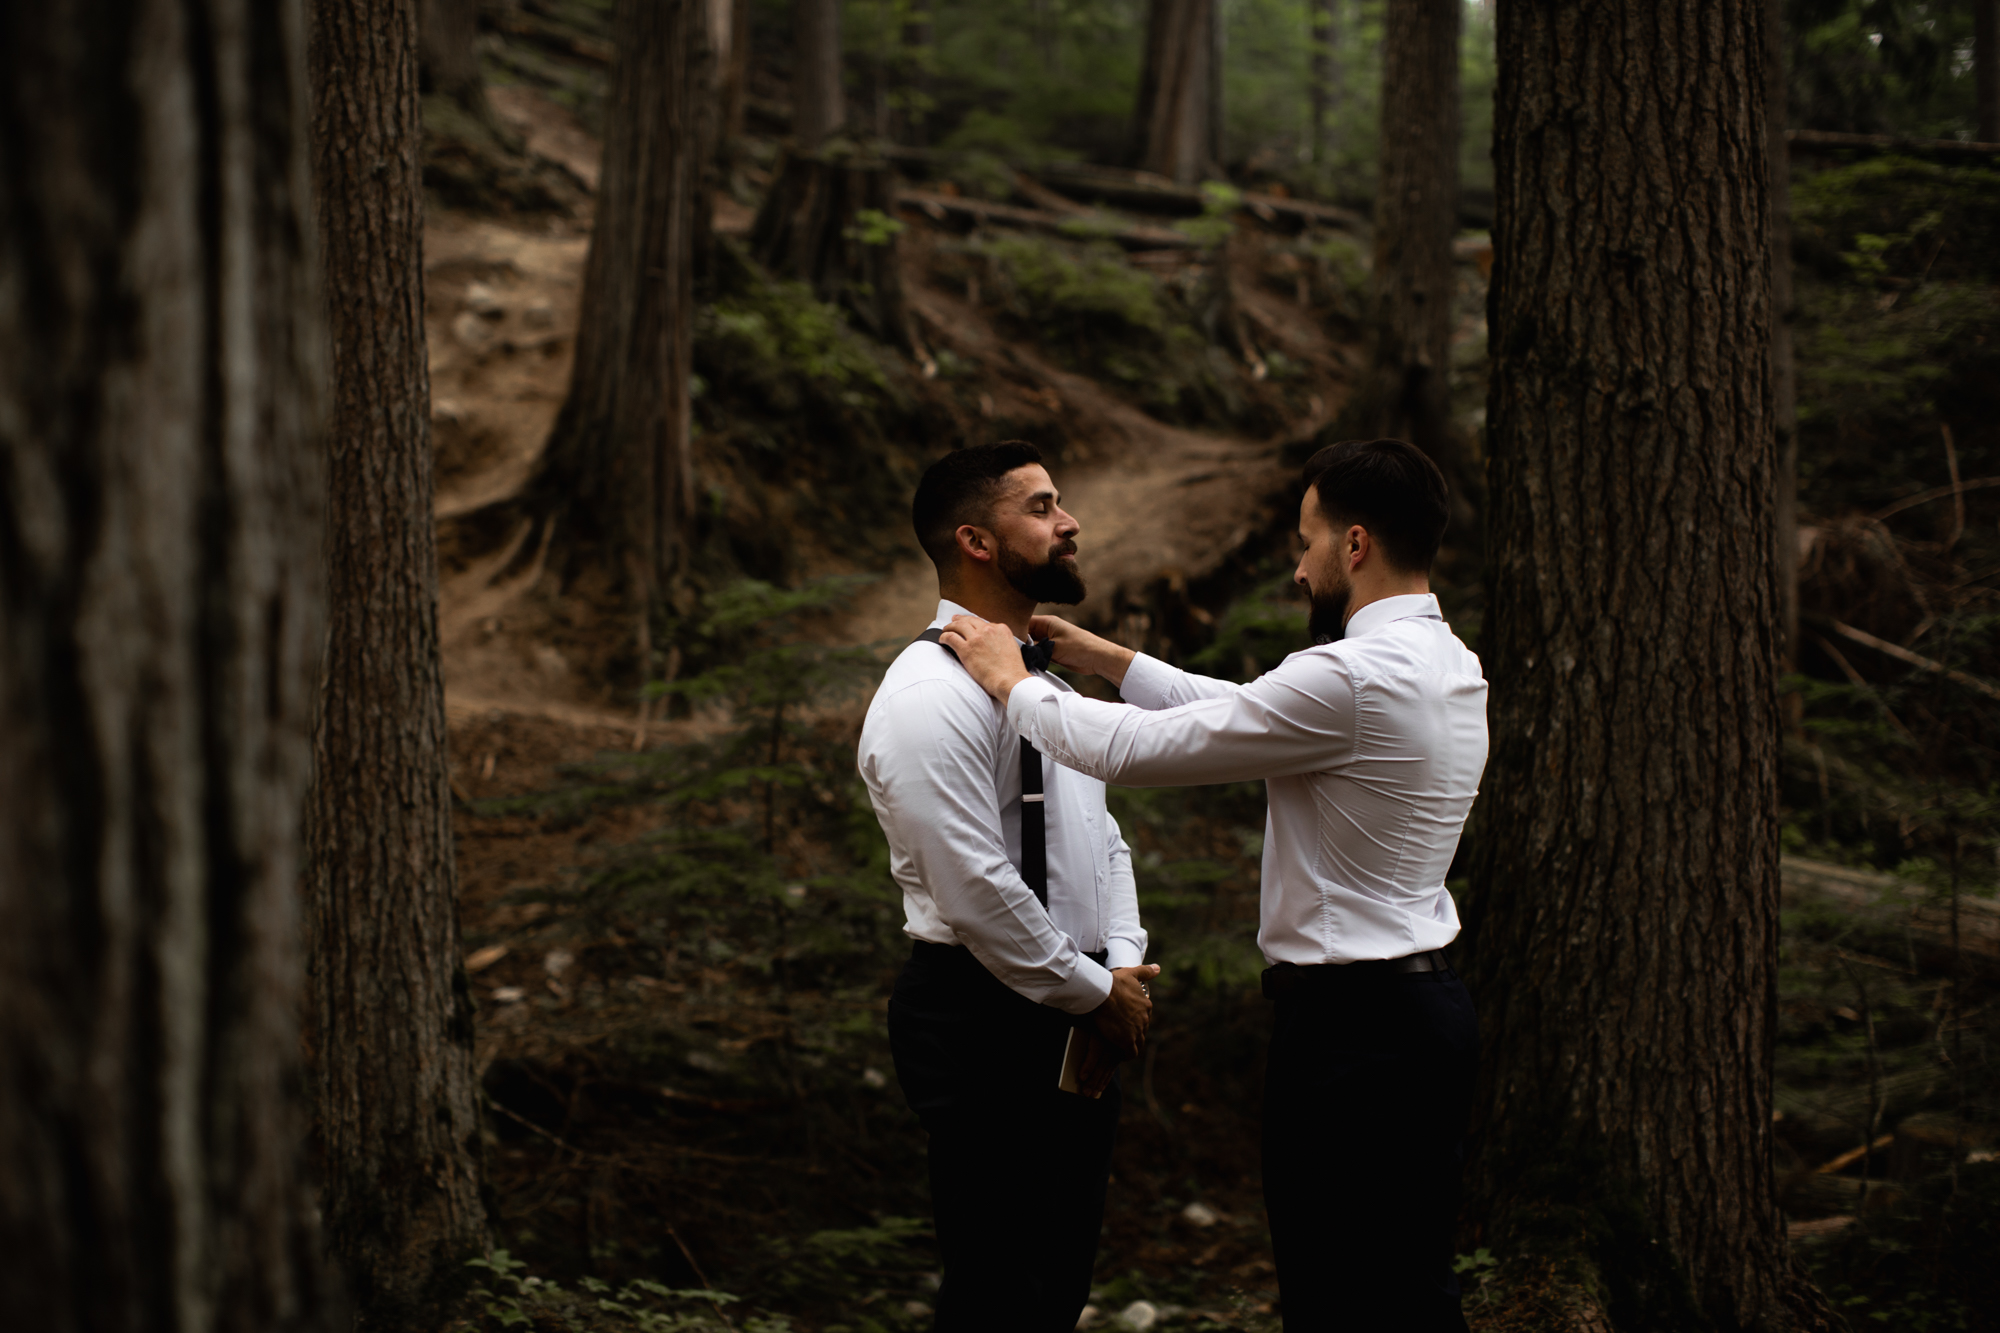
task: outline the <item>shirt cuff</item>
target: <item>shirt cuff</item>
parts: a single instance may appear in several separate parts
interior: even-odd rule
[[[1030,715],[1037,704],[1059,692],[1047,679],[1030,675],[1016,684],[1009,693],[1006,703],[1006,721],[1009,728],[1024,738],[1033,739],[1027,728]]]
[[[1110,995],[1112,984],[1111,972],[1079,953],[1076,968],[1069,979],[1057,986],[1043,998],[1042,1003],[1074,1015],[1088,1014],[1101,1006]]]
[[[1158,710],[1172,706],[1172,690],[1181,671],[1144,653],[1137,653],[1128,667],[1119,689],[1120,696],[1128,703],[1145,710]]]
[[[1107,961],[1105,966],[1108,971],[1138,966],[1144,963],[1144,948],[1133,941],[1120,937],[1113,937],[1107,944]]]

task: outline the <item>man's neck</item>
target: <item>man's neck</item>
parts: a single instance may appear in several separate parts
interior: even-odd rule
[[[1351,594],[1343,623],[1350,623],[1356,614],[1366,606],[1392,597],[1410,595],[1428,595],[1430,591],[1427,575],[1414,575],[1364,583],[1357,579]]]
[[[1030,640],[1029,623],[1037,604],[1028,600],[1008,583],[997,588],[986,586],[967,586],[962,582],[940,587],[940,598],[953,602],[985,620],[1005,624],[1024,642]]]

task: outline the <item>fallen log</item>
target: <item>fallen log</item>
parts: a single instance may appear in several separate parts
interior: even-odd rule
[[[1190,250],[1199,248],[1197,241],[1175,230],[1131,223],[1085,210],[1074,213],[1061,213],[939,193],[905,188],[896,192],[898,207],[917,210],[940,222],[953,215],[971,220],[974,225],[1002,224],[1071,236],[1102,237],[1132,249],[1165,249]]]
[[[1912,943],[1930,951],[1948,952],[1952,946],[1951,904],[1927,889],[1884,874],[1790,856],[1781,857],[1781,900],[1788,906],[1818,898],[1854,911],[1875,911],[1908,931]],[[2000,961],[2000,901],[1960,893],[1957,903],[1959,947],[1968,958]]]
[[[2000,143],[1952,140],[1922,139],[1891,135],[1870,135],[1800,129],[1786,131],[1788,148],[1792,152],[1843,150],[1867,153],[1893,153],[1922,157],[1966,157],[1990,160],[2000,157]]]
[[[1120,202],[1154,211],[1164,211],[1191,216],[1204,212],[1208,199],[1199,188],[1178,185],[1164,177],[1150,173],[1071,164],[1059,164],[1030,170],[1027,174],[1068,193]],[[1323,225],[1354,231],[1366,230],[1368,222],[1361,214],[1332,205],[1271,194],[1243,191],[1240,208],[1268,224],[1282,217],[1294,219],[1301,225]]]
[[[2000,686],[1976,676],[1954,669],[1862,630],[1838,621],[1827,621],[1827,625],[1838,635],[1900,661],[1916,669],[1942,675],[1953,682],[1993,699],[2000,700]]]

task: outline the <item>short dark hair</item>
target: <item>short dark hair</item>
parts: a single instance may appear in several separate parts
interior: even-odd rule
[[[917,488],[912,507],[912,522],[920,544],[941,573],[951,566],[956,548],[955,532],[960,525],[985,521],[1004,476],[1021,467],[1043,463],[1042,455],[1035,446],[1024,441],[1012,440],[964,447],[948,454],[927,468]]]
[[[1323,447],[1306,463],[1302,479],[1307,489],[1316,491],[1321,509],[1337,530],[1357,524],[1366,529],[1394,566],[1408,572],[1428,572],[1437,554],[1449,517],[1447,481],[1436,463],[1414,445],[1398,439],[1348,440]]]

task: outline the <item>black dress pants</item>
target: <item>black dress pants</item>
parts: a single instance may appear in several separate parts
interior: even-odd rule
[[[1116,1083],[1096,1101],[1056,1088],[1072,1016],[1027,1000],[993,977],[966,949],[918,942],[896,985],[887,1011],[891,1045],[900,1084],[928,1133],[930,1181],[943,1267],[935,1327],[941,1333],[1070,1333],[1089,1295],[1120,1101]]]
[[[1287,1333],[1462,1333],[1466,1329],[1452,1263],[1466,1124],[1475,1074],[1477,1028],[1467,991],[1449,970],[1413,973],[1353,965],[1270,970],[1265,984],[1276,1011],[1265,1093],[1263,1177]]]

